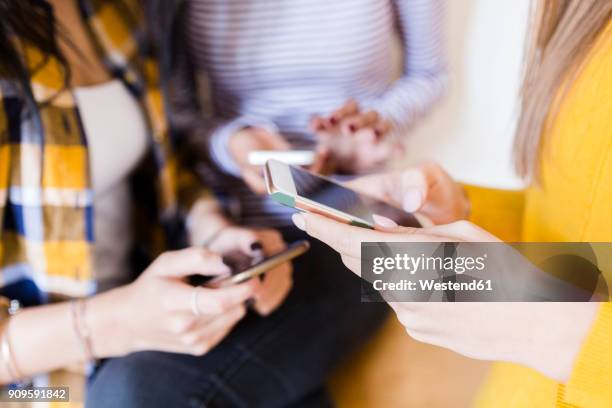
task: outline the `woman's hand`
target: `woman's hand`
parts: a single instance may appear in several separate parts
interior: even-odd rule
[[[286,249],[286,244],[278,231],[271,229],[254,229],[235,226],[217,210],[217,206],[206,200],[201,200],[193,206],[188,218],[188,228],[191,245],[198,246],[206,245],[211,251],[224,255],[234,251],[240,251],[253,257],[264,256],[269,256]],[[254,306],[256,311],[263,315],[267,315],[276,309],[286,297],[292,288],[292,265],[290,261],[267,272],[263,277],[261,289],[254,298]]]
[[[354,189],[373,196],[381,200],[402,208],[408,212],[420,212],[428,218],[435,224],[445,224],[467,218],[469,214],[470,203],[461,185],[454,181],[448,173],[440,166],[434,163],[427,163],[420,166],[392,172],[361,177],[351,181],[347,185]]]
[[[214,252],[225,254],[235,250],[239,250],[254,257],[269,256],[280,252],[287,247],[279,231],[271,229],[251,229],[234,226],[229,226],[221,231],[209,247]],[[260,314],[265,316],[271,313],[280,306],[289,293],[293,285],[292,274],[293,270],[291,262],[287,262],[267,272],[263,275],[260,288],[254,296],[254,308]]]
[[[570,378],[574,362],[596,316],[599,306],[595,303],[441,303],[389,302],[399,320],[413,338],[423,342],[447,348],[471,358],[511,362],[525,365],[537,370],[556,381],[565,382]],[[293,223],[310,235],[325,242],[340,253],[346,266],[354,272],[360,274],[360,246],[362,241],[377,242],[484,242],[499,241],[494,236],[466,221],[459,221],[451,224],[419,229],[395,227],[372,230],[349,226],[314,214],[296,214]]]
[[[266,189],[261,166],[254,166],[248,163],[249,152],[263,150],[276,150],[281,151],[291,149],[289,144],[279,133],[273,133],[261,128],[252,127],[243,129],[237,132],[230,138],[229,145],[229,149],[236,163],[241,171],[241,175],[246,184],[257,194],[264,194]]]
[[[384,119],[375,111],[362,111],[354,100],[350,100],[326,117],[314,116],[310,123],[310,128],[318,137],[321,145],[329,149],[332,159],[340,171],[348,173],[358,173],[375,167],[390,159],[394,153],[401,153],[401,145],[390,140],[389,135],[392,129],[390,122]]]
[[[88,301],[86,318],[91,331],[93,350],[97,357],[118,356],[137,351],[152,350],[199,355],[205,354],[223,339],[245,314],[245,301],[256,296],[260,287],[259,280],[252,280],[243,284],[221,289],[196,288],[187,284],[184,279],[194,274],[210,276],[230,272],[221,257],[201,248],[189,248],[183,250],[163,253],[133,283],[95,297]]]
[[[458,221],[451,224],[434,226],[429,228],[411,228],[386,225],[376,225],[376,231],[344,224],[319,215],[308,213],[293,214],[293,222],[300,229],[306,232],[311,236],[327,244],[340,254],[345,265],[356,274],[360,275],[361,261],[361,242],[499,242],[498,238],[479,227],[467,221]]]

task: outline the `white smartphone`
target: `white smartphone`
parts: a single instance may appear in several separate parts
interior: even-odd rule
[[[249,153],[248,158],[249,165],[262,166],[269,160],[276,160],[288,164],[298,166],[309,166],[313,164],[315,159],[315,155],[314,151],[304,150],[274,151],[267,151],[262,150],[258,151],[253,151]]]
[[[381,215],[393,220],[399,225],[410,227],[421,227],[427,224],[427,220],[416,214],[409,213],[369,196],[350,189],[330,179],[315,174],[298,167],[288,165],[277,160],[271,160],[266,163],[264,173],[268,192],[275,201],[301,211],[316,213],[332,218],[338,221],[366,228],[374,228],[375,222],[372,215]]]

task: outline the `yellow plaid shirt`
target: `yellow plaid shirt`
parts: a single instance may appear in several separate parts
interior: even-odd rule
[[[36,48],[20,42],[24,59],[31,70],[31,88],[37,106],[32,110],[17,90],[14,81],[0,80],[0,294],[19,299],[26,304],[45,303],[50,293],[73,297],[89,295],[95,290],[92,267],[92,247],[94,243],[93,214],[87,144],[75,99],[70,89],[63,89],[64,79],[61,65],[54,58],[45,58]],[[139,214],[144,214],[158,226],[157,234],[147,230],[147,249],[156,252],[164,247],[164,234],[178,219],[180,204],[187,204],[203,191],[190,173],[181,169],[173,152],[175,145],[167,124],[156,64],[146,54],[140,12],[137,5],[124,1],[80,0],[83,18],[101,58],[113,76],[119,78],[139,100],[148,120],[152,149],[141,173],[137,190],[152,193],[135,196],[136,205],[147,205]]]

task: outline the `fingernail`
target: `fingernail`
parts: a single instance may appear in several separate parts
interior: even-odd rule
[[[376,129],[374,131],[376,138],[380,138],[382,136],[382,132],[380,130]]]
[[[349,129],[351,133],[355,133],[357,129],[357,128],[354,124],[350,124],[352,125],[349,125]]]
[[[394,228],[398,227],[398,224],[392,220],[386,217],[377,214],[373,214],[373,219],[376,224],[382,227],[387,228]]]
[[[250,247],[252,251],[258,251],[263,249],[263,245],[259,242],[253,242]]]
[[[336,125],[338,121],[338,120],[335,116],[331,116],[329,119],[329,120],[332,125]]]
[[[305,231],[306,227],[305,220],[303,215],[299,213],[297,213],[292,215],[292,220],[295,226],[299,229],[303,231]]]
[[[421,193],[417,190],[410,190],[404,195],[403,206],[404,210],[408,212],[413,212],[417,210],[421,207],[423,198]]]

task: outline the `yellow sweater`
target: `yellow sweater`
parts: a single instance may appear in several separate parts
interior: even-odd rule
[[[473,221],[508,241],[573,241],[612,242],[612,24],[609,24],[572,88],[564,99],[559,113],[553,122],[541,157],[542,175],[540,186],[532,186],[524,191],[514,192],[473,187],[467,187],[473,204]],[[477,406],[490,407],[612,407],[612,302],[602,306],[597,319],[580,353],[570,380],[565,384],[559,384],[530,369],[516,365],[500,363],[496,365],[476,401]],[[608,283],[612,281],[612,271],[605,271]]]

